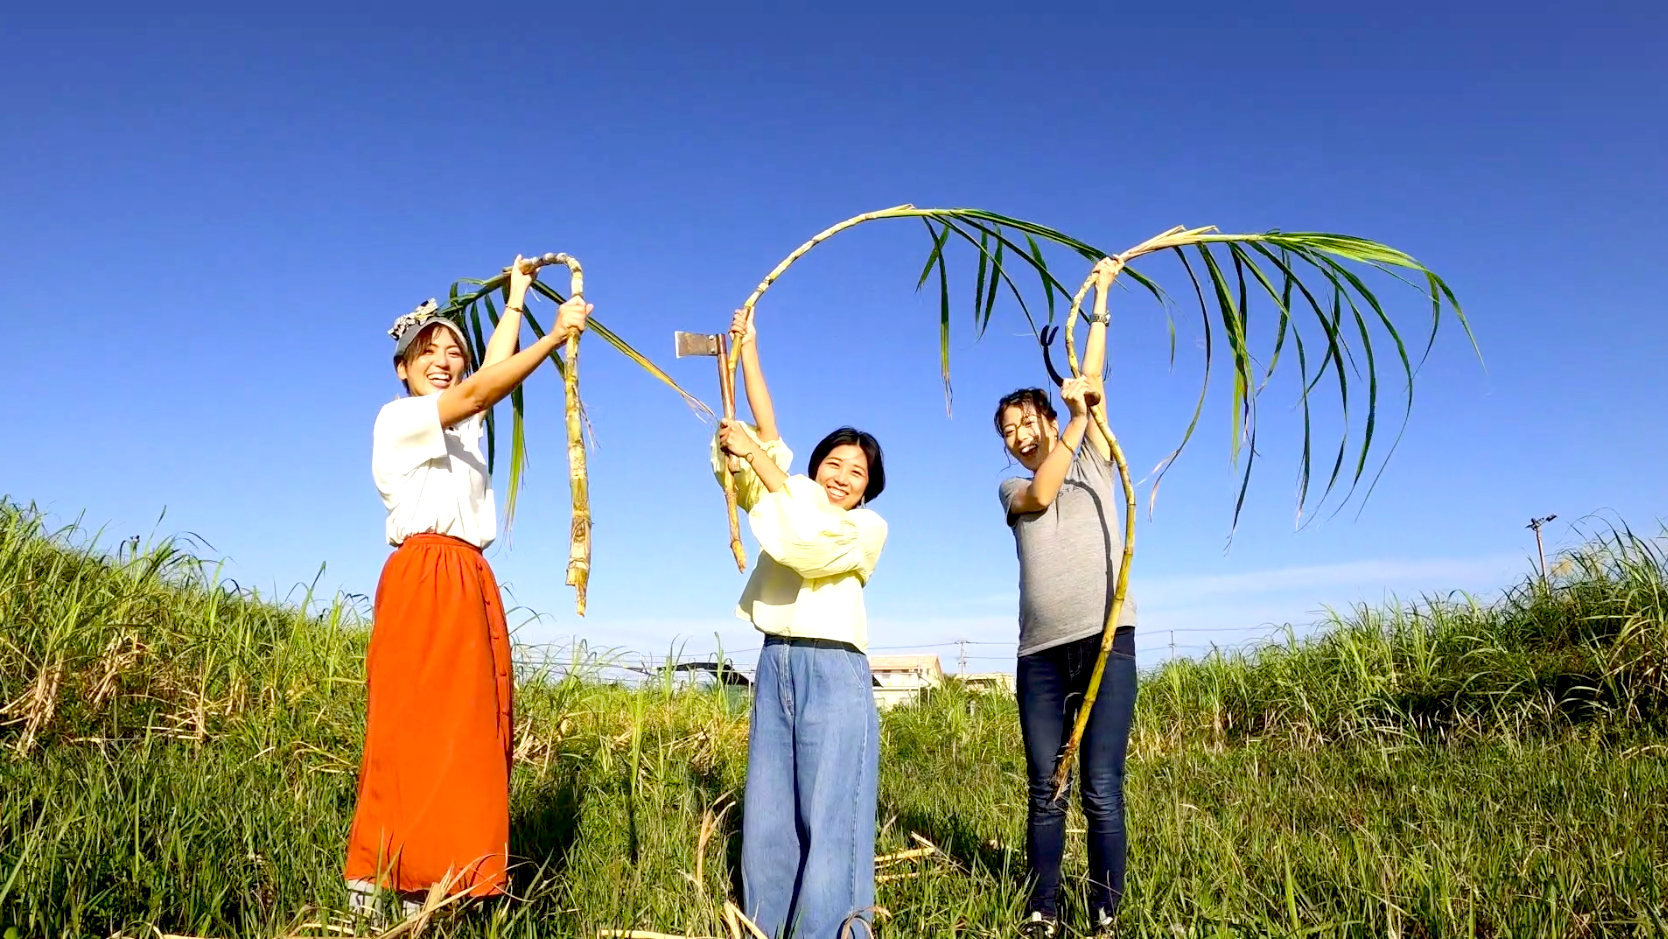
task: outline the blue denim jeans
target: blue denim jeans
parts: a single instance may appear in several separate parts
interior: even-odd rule
[[[1054,800],[1052,779],[1061,750],[1069,737],[1099,651],[1101,638],[1097,635],[1018,658],[1016,686],[1028,774],[1027,856],[1032,879],[1031,910],[1056,919],[1065,833],[1066,795]],[[1082,780],[1081,801],[1087,824],[1087,847],[1092,909],[1115,913],[1124,891],[1127,844],[1123,785],[1126,753],[1135,709],[1137,680],[1133,628],[1118,629],[1077,759]]]
[[[742,870],[745,913],[772,939],[838,939],[849,920],[853,939],[867,939],[874,896],[874,856],[880,735],[868,659],[853,646],[839,642],[768,637],[760,654],[755,681],[743,819]]]

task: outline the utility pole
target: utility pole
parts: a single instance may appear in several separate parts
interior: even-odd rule
[[[956,640],[959,648],[958,655],[958,674],[965,676],[967,672],[967,664],[966,647],[969,640],[963,639]]]
[[[1533,530],[1536,541],[1540,567],[1540,578],[1544,588],[1547,577],[1547,569],[1541,531],[1544,524],[1556,519],[1557,515],[1553,514],[1544,517],[1532,518],[1526,527]]]
[[[1174,659],[1176,656],[1175,632],[1173,629],[1169,631],[1170,639],[1170,659]]]

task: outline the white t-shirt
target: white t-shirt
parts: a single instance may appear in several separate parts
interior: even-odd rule
[[[427,532],[444,533],[485,549],[496,537],[496,511],[486,462],[479,446],[484,430],[482,415],[475,415],[450,428],[442,429],[438,413],[439,394],[399,398],[381,408],[373,430],[372,473],[387,511],[386,536],[389,544],[398,545],[409,535]]]

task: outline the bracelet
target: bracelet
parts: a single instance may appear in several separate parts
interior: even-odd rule
[[[1109,313],[1094,314],[1090,313],[1086,317],[1091,324],[1096,324],[1104,326],[1109,324],[1110,318]]]
[[[506,305],[503,312],[513,312],[521,314],[525,314],[526,311],[524,306],[514,306]]]

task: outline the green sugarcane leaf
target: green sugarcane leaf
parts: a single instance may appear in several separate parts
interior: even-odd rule
[[[940,251],[938,263],[941,296],[940,339],[941,367],[947,415],[951,412],[953,396],[950,373],[950,297],[946,265]],[[942,237],[947,237],[947,232]]]
[[[934,249],[930,252],[917,283],[917,293],[922,288],[934,268],[940,261],[944,244],[949,233],[946,225],[940,233],[935,235],[933,225],[930,220],[923,218],[922,221],[934,243]]]
[[[1149,517],[1155,507],[1158,489],[1165,475],[1191,439],[1200,421],[1207,398],[1213,363],[1213,336],[1208,305],[1199,280],[1188,259],[1185,250],[1179,246],[1171,249],[1180,260],[1192,283],[1199,307],[1203,332],[1203,344],[1204,368],[1201,380],[1201,385],[1194,411],[1179,443],[1156,467],[1154,484],[1149,497]]]
[[[982,316],[977,335],[982,336],[987,329],[993,312],[998,293],[999,282],[993,271],[984,301]],[[1001,269],[1002,259],[1004,248],[999,241],[996,246],[993,262],[994,268]]]

